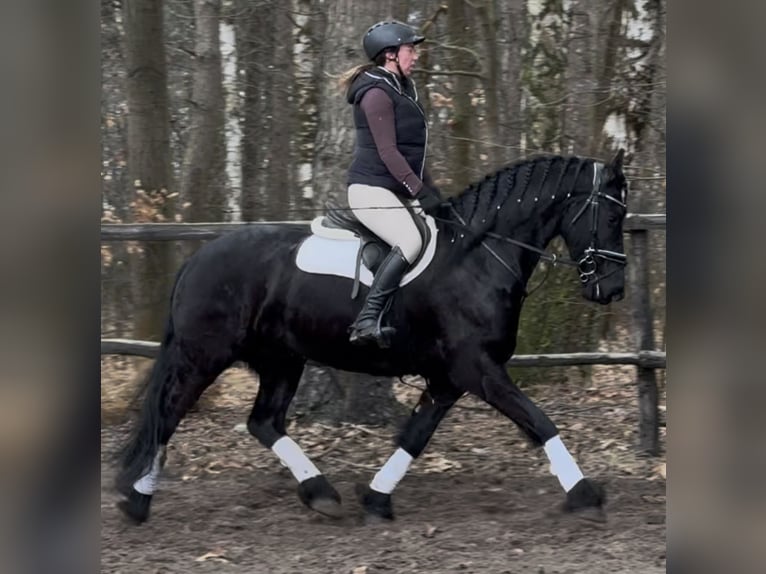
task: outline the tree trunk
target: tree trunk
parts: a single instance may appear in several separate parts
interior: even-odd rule
[[[593,94],[590,145],[587,155],[598,156],[604,154],[604,127],[610,113],[615,109],[614,94],[612,86],[615,77],[620,45],[624,37],[622,33],[622,25],[623,13],[627,0],[613,0],[602,14],[602,21],[598,23],[598,48],[596,64],[596,90]]]
[[[391,0],[391,9],[389,13],[392,14],[393,18],[402,22],[407,23],[410,10],[410,4],[409,0]]]
[[[239,0],[236,34],[236,44],[241,75],[243,98],[242,106],[241,173],[241,191],[240,206],[243,221],[253,221],[265,218],[261,210],[261,199],[260,195],[262,186],[261,167],[263,160],[261,152],[263,135],[261,120],[265,113],[264,102],[261,97],[268,87],[264,85],[268,80],[264,75],[263,59],[270,53],[270,49],[262,43],[263,21],[268,19],[268,6],[256,6],[247,0]]]
[[[354,136],[352,109],[338,85],[337,79],[349,68],[366,62],[361,45],[361,38],[368,27],[374,22],[371,16],[364,14],[359,3],[351,0],[338,0],[328,5],[324,4],[320,13],[317,32],[320,57],[320,61],[315,70],[316,85],[319,95],[317,138],[314,145],[313,182],[315,205],[321,208],[330,197],[342,204],[346,204],[346,174],[352,159]]]
[[[509,0],[500,3],[501,7],[496,9],[498,24],[497,40],[500,53],[499,58],[500,76],[502,80],[499,85],[499,107],[498,122],[501,126],[500,133],[501,142],[504,146],[503,163],[509,163],[525,155],[522,149],[522,137],[524,129],[522,100],[523,86],[522,70],[523,53],[529,41],[526,4],[526,0]]]
[[[125,38],[126,86],[128,117],[127,157],[129,178],[133,186],[133,220],[137,222],[165,221],[173,217],[172,180],[169,141],[169,117],[162,5],[161,0],[126,0],[123,4]],[[137,306],[134,329],[135,336],[140,339],[158,338],[162,331],[167,311],[167,303],[173,275],[173,243],[146,243],[142,268],[135,282]]]
[[[488,162],[487,171],[498,169],[503,158],[499,147],[501,142],[500,129],[499,88],[500,62],[497,41],[497,27],[500,21],[496,14],[495,0],[485,0],[478,7],[478,14],[481,22],[482,36],[484,40],[484,55],[486,59],[484,89],[486,96],[486,110],[484,114],[488,144],[485,148]]]
[[[462,189],[475,179],[474,166],[472,161],[472,137],[471,122],[474,112],[471,102],[471,91],[473,83],[470,77],[465,75],[456,75],[450,80],[454,85],[453,107],[450,122],[450,135],[452,140],[450,148],[450,178],[455,189]],[[448,0],[447,23],[449,42],[453,48],[445,65],[450,69],[465,72],[478,64],[464,51],[472,45],[471,39],[474,35],[468,25],[465,10],[465,3],[461,0]]]
[[[641,166],[654,166],[657,172],[664,173],[664,154],[656,154],[655,149],[664,149],[664,107],[664,88],[658,89],[655,85],[664,78],[662,67],[665,40],[664,25],[664,2],[660,0],[650,0],[645,4],[653,31],[644,63],[636,78],[637,82],[650,88],[644,88],[634,95],[636,102],[634,109],[628,115],[628,123],[634,135],[634,162]],[[629,267],[630,288],[629,299],[632,304],[632,330],[636,333],[635,342],[640,349],[655,349],[654,327],[654,307],[664,308],[664,301],[652,302],[653,283],[652,276],[664,275],[665,256],[664,245],[653,242],[646,232],[632,231],[630,238],[630,255],[632,263]],[[657,374],[654,370],[637,368],[637,388],[639,400],[639,449],[653,455],[660,454]],[[631,211],[644,212],[663,208],[657,197],[660,186],[647,184],[638,179],[631,187]]]
[[[102,87],[101,110],[102,178],[102,193],[110,213],[104,213],[108,219],[126,220],[130,218],[129,204],[131,200],[125,190],[129,187],[128,175],[125,168],[126,138],[123,91],[125,68],[123,39],[121,32],[122,10],[115,2],[101,2],[101,79]]]
[[[564,106],[561,152],[579,155],[588,155],[592,147],[591,142],[592,134],[590,104],[599,98],[596,91],[596,82],[594,61],[596,57],[595,40],[596,40],[597,10],[594,0],[573,0],[570,6],[568,18],[569,23],[567,43],[566,92],[566,102]]]
[[[190,134],[185,152],[181,182],[181,198],[191,203],[186,219],[193,222],[210,221],[222,221],[225,202],[225,118],[224,114],[225,106],[222,83],[222,73],[219,31],[221,0],[195,0],[195,49],[191,111]]]
[[[570,123],[568,101],[569,91],[580,89],[567,82],[572,79],[587,79],[588,59],[591,55],[583,46],[576,46],[567,52],[567,21],[563,2],[550,0],[535,7],[530,19],[530,42],[525,57],[523,75],[526,92],[525,116],[528,122],[525,135],[535,152],[568,152],[567,127]],[[571,269],[550,269],[548,263],[541,263],[530,280],[529,288],[533,289],[544,280],[546,273],[550,270],[550,275],[540,292],[526,301],[520,324],[518,353],[590,351],[597,340],[596,335],[600,310],[581,301],[581,289]],[[589,113],[584,113],[585,119],[576,130],[578,136],[590,133]],[[542,382],[551,374],[525,373],[528,378]],[[551,250],[561,252],[564,248],[562,240],[558,239],[550,245]],[[581,98],[570,104],[579,111],[588,109]],[[590,367],[583,367],[580,371],[584,377]],[[586,154],[585,149],[575,149],[575,153]],[[577,20],[577,29],[587,33]],[[572,65],[577,69],[576,73],[567,68]]]
[[[564,81],[566,58],[563,44],[565,35],[563,5],[560,0],[549,0],[535,6],[535,12],[530,11],[529,23],[530,29],[530,40],[525,51],[522,75],[525,89],[524,111],[526,147],[536,153],[554,151],[561,146],[563,117],[563,105],[565,90]]]
[[[360,424],[398,427],[411,408],[398,402],[393,395],[393,381],[389,378],[372,376],[335,370],[324,366],[307,365],[297,393],[291,405],[289,416],[305,417],[307,420],[328,422],[334,424],[343,422]]]
[[[315,5],[319,0],[293,0],[296,24],[295,41],[293,52],[295,75],[296,119],[296,135],[294,139],[296,166],[293,176],[296,180],[294,200],[298,219],[311,219],[316,214],[311,210],[314,206],[313,172],[314,145],[317,137],[318,92],[315,80],[316,70],[322,57],[318,37],[318,30],[321,25],[321,18],[317,16],[318,10]]]
[[[317,60],[313,67],[318,115],[312,172],[312,192],[315,207],[322,208],[328,198],[332,198],[342,205],[346,204],[346,174],[352,158],[354,138],[352,109],[337,83],[339,76],[351,67],[365,62],[361,40],[366,29],[377,19],[357,2],[341,0],[329,4],[315,0],[312,21],[312,45],[316,48]],[[393,380],[354,373],[335,371],[324,367],[308,366],[295,400],[295,412],[316,420],[327,420],[335,423],[344,421],[371,424],[390,423],[407,410],[393,396]]]
[[[267,110],[263,132],[270,135],[264,141],[266,166],[264,184],[264,210],[267,220],[283,220],[289,218],[294,190],[292,144],[295,122],[295,90],[293,36],[293,25],[288,16],[289,2],[276,2],[271,10],[271,16],[263,32],[266,43],[272,49],[264,51],[263,56],[269,63],[265,73],[269,78],[270,89],[265,93]]]

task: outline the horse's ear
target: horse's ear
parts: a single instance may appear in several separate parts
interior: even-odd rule
[[[611,161],[609,165],[617,172],[622,172],[623,167],[623,163],[625,152],[624,148],[620,148],[613,159]]]

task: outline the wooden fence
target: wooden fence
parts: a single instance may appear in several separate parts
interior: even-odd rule
[[[624,226],[631,239],[627,280],[632,294],[632,316],[638,350],[634,352],[606,353],[584,353],[521,355],[511,357],[509,366],[538,367],[592,365],[635,365],[637,369],[637,384],[639,403],[639,445],[641,449],[653,454],[659,454],[659,437],[658,389],[654,370],[666,368],[666,353],[654,349],[653,322],[650,293],[648,255],[648,231],[653,230],[665,230],[666,216],[662,214],[628,214]],[[124,241],[152,241],[207,240],[242,227],[279,223],[300,227],[307,227],[311,221],[288,221],[282,222],[220,223],[194,223],[102,224],[101,229],[101,242]],[[101,339],[101,354],[135,355],[149,357],[155,357],[160,343],[122,339]]]

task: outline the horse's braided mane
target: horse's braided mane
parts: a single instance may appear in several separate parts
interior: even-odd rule
[[[583,168],[587,163],[587,159],[576,156],[567,156],[543,154],[519,160],[495,172],[486,174],[483,179],[472,183],[459,194],[448,201],[462,217],[472,232],[465,246],[469,249],[478,244],[487,233],[494,228],[498,216],[507,202],[512,199],[521,203],[529,187],[532,175],[539,165],[544,164],[542,176],[537,188],[535,197],[540,197],[550,173],[555,164],[560,164],[555,183],[551,188],[554,199],[559,192],[565,177],[573,164],[576,165],[572,180],[572,191]]]
[[[539,155],[517,161],[495,172],[486,174],[482,180],[472,183],[462,192],[449,201],[469,225],[476,219],[481,218],[480,226],[472,225],[478,239],[494,226],[500,208],[513,196],[520,202],[528,189],[532,175],[537,166],[544,162],[543,176],[539,188],[543,187],[553,166],[558,160],[562,160],[564,164],[558,176],[554,189],[558,189],[570,163],[578,158],[571,157],[566,158],[555,155]]]

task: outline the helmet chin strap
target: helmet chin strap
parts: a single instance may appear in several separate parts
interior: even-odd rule
[[[392,60],[388,60],[396,62],[397,69],[399,75],[402,80],[406,80],[406,76],[401,68],[399,61],[399,50],[402,48],[398,46],[395,56]]]

